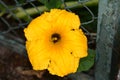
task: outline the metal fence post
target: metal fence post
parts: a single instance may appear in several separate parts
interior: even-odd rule
[[[114,71],[118,71],[118,69],[117,65],[120,60],[117,59],[119,59],[118,57],[120,53],[120,50],[119,51],[118,52],[115,46],[118,46],[119,48],[120,49],[120,41],[119,37],[116,35],[118,35],[118,34],[120,30],[120,0],[99,0],[99,9],[98,18],[97,35],[97,50],[96,48],[97,54],[95,70],[95,80],[115,80],[115,77],[111,77],[111,75],[114,76],[116,76],[114,75],[118,72],[114,72]],[[114,56],[114,55],[118,55],[118,56]],[[118,37],[116,39],[116,36]],[[115,63],[114,64],[114,65],[111,64]],[[115,66],[117,67],[112,67]]]

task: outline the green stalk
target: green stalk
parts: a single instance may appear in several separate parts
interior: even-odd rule
[[[32,15],[38,13],[38,12],[34,7],[32,8],[25,9],[23,10],[22,8],[18,8],[18,13],[17,11],[16,15],[18,18],[22,18],[26,17],[26,13],[25,13],[26,11],[28,15]],[[86,7],[87,6],[91,6],[96,5],[98,4],[98,0],[90,0],[92,1],[85,2]],[[74,8],[74,5],[78,4],[78,1],[72,1],[70,2],[66,2],[66,4],[68,7],[71,6],[73,6],[69,8]],[[38,6],[37,9],[41,12],[48,11],[48,9],[44,6]],[[79,8],[83,7],[80,3],[77,7],[81,7]],[[61,8],[65,8],[63,4],[62,4]],[[76,7],[76,6],[75,5],[75,7]]]

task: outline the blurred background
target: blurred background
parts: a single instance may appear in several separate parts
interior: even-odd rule
[[[25,48],[25,40],[23,29],[28,25],[30,21],[40,15],[45,11],[49,11],[52,8],[58,8],[65,9],[69,11],[71,11],[79,15],[81,21],[81,25],[80,27],[84,32],[88,39],[88,45],[89,49],[96,50],[96,48],[98,48],[97,51],[101,50],[101,46],[96,47],[96,39],[98,39],[99,41],[99,37],[101,37],[100,40],[99,44],[105,43],[106,40],[102,41],[102,38],[108,39],[102,36],[105,34],[109,36],[108,34],[104,33],[101,35],[100,34],[103,28],[101,30],[99,26],[103,26],[104,28],[104,25],[100,25],[104,23],[104,24],[109,23],[110,18],[108,18],[102,17],[103,18],[107,19],[106,22],[102,21],[101,17],[100,18],[99,20],[98,16],[98,11],[103,11],[104,7],[109,4],[105,4],[105,6],[102,1],[99,3],[98,0],[0,0],[0,80],[94,80],[94,77],[97,76],[100,74],[102,74],[103,73],[98,71],[101,69],[96,68],[95,69],[96,65],[93,65],[90,70],[78,73],[75,74],[77,75],[71,75],[66,77],[60,78],[62,77],[54,76],[49,74],[48,71],[45,71],[44,74],[41,72],[32,71],[32,68],[27,56]],[[99,64],[99,63],[102,64],[98,61],[103,61],[102,63],[104,65],[111,63],[111,64],[117,61],[117,63],[115,65],[119,63],[118,58],[114,62],[114,57],[112,61],[111,62],[111,57],[109,54],[110,59],[110,63],[109,61],[105,62],[102,60],[104,60],[105,57],[101,56],[102,55],[98,53],[96,56],[96,63],[98,68]],[[118,67],[116,68],[115,66],[116,71],[110,69],[110,71],[111,71],[115,72],[115,74],[110,74],[113,75],[116,77],[116,80],[120,80],[120,79],[117,79],[118,76],[119,78],[118,71]],[[113,12],[109,12],[111,9],[111,7],[107,14],[111,14]],[[104,16],[100,14],[104,14],[101,12],[102,13],[99,12],[99,16],[102,16]],[[98,4],[103,4],[103,5],[102,5],[98,7]],[[108,55],[108,52],[106,52],[106,55]],[[97,80],[103,80],[101,78]],[[113,50],[113,46],[109,48],[112,48]],[[102,65],[100,67],[102,70]],[[108,68],[108,65],[107,67],[105,66],[105,68]],[[94,73],[99,74],[98,75],[94,75],[96,74]],[[112,37],[115,37],[113,34]],[[110,53],[114,52],[114,50]],[[120,52],[117,50],[118,51],[117,54]],[[118,39],[118,35],[117,38],[115,39]],[[97,8],[101,7],[100,8],[100,9]],[[105,51],[103,50],[102,50],[103,52]],[[114,12],[113,15],[114,17]],[[97,27],[98,24],[98,29]],[[99,36],[98,38],[96,37]],[[108,0],[104,0],[106,1]],[[108,8],[109,9],[109,5]]]

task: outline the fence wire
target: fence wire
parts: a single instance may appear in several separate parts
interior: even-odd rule
[[[0,44],[1,44],[10,48],[14,51],[23,55],[23,54],[25,50],[24,42],[25,39],[23,33],[23,29],[28,25],[31,20],[38,16],[42,13],[47,10],[43,4],[38,0],[0,0]],[[61,0],[63,8],[71,12],[74,12],[73,8],[77,8],[76,7],[80,8],[78,12],[75,13],[77,14],[82,13],[82,10],[80,9],[85,8],[83,9],[87,12],[87,16],[82,17],[81,15],[80,18],[81,19],[89,16],[89,21],[88,19],[81,21],[81,27],[85,33],[88,38],[88,44],[90,48],[92,44],[92,49],[94,45],[95,47],[96,37],[96,32],[93,32],[89,30],[86,26],[87,26],[92,23],[96,23],[97,24],[97,16],[93,14],[95,13],[87,6],[86,2],[87,4],[93,0],[74,0],[75,2],[74,4],[70,5],[68,5],[66,0]],[[106,33],[108,31],[104,29]],[[100,38],[101,42],[103,39]],[[120,70],[119,69],[119,74],[120,74]],[[119,76],[118,74],[118,79],[120,76],[120,75]],[[104,43],[105,45],[106,47],[106,43]],[[97,58],[99,57],[97,54]],[[118,51],[119,50],[114,50],[117,51]],[[77,7],[80,6],[82,7]],[[95,26],[97,27],[97,25]],[[114,49],[113,47],[112,49]],[[115,52],[117,53],[119,52]]]
[[[6,37],[6,35],[8,35],[13,37],[14,37],[13,42],[10,42],[11,44],[15,43],[18,45],[21,45],[20,49],[22,46],[24,49],[24,45],[23,45],[25,41],[24,42],[23,30],[29,23],[32,19],[38,16],[43,12],[47,10],[44,5],[41,5],[43,4],[38,1],[40,0],[10,0],[12,1],[6,0],[0,0],[0,9],[1,7],[0,16],[0,36],[2,41],[2,45],[5,38],[8,40],[7,42],[9,43],[10,40],[8,38],[8,36],[7,37],[7,38]],[[90,20],[87,20],[81,23],[81,27],[87,36],[89,36],[88,44],[93,44],[95,41],[96,37],[96,33],[93,33],[89,31],[89,30],[85,28],[85,26],[91,23],[95,22],[95,21],[97,18],[98,17],[94,15],[93,11],[91,11],[89,7],[87,7],[86,3],[92,1],[90,0],[75,0],[74,4],[70,5],[67,4],[67,1],[63,0],[62,0],[62,4],[63,8],[69,11],[73,12],[72,9],[78,6],[80,6],[85,9],[90,17]],[[17,44],[18,42],[21,44]],[[5,44],[3,45],[7,45],[7,43]],[[79,8],[78,10],[80,10]],[[86,17],[88,17],[87,15]],[[4,38],[3,37],[4,35]]]

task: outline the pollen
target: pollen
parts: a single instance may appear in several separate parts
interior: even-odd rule
[[[53,43],[55,43],[59,42],[61,38],[60,34],[56,33],[54,33],[53,35],[52,33],[51,39]]]

